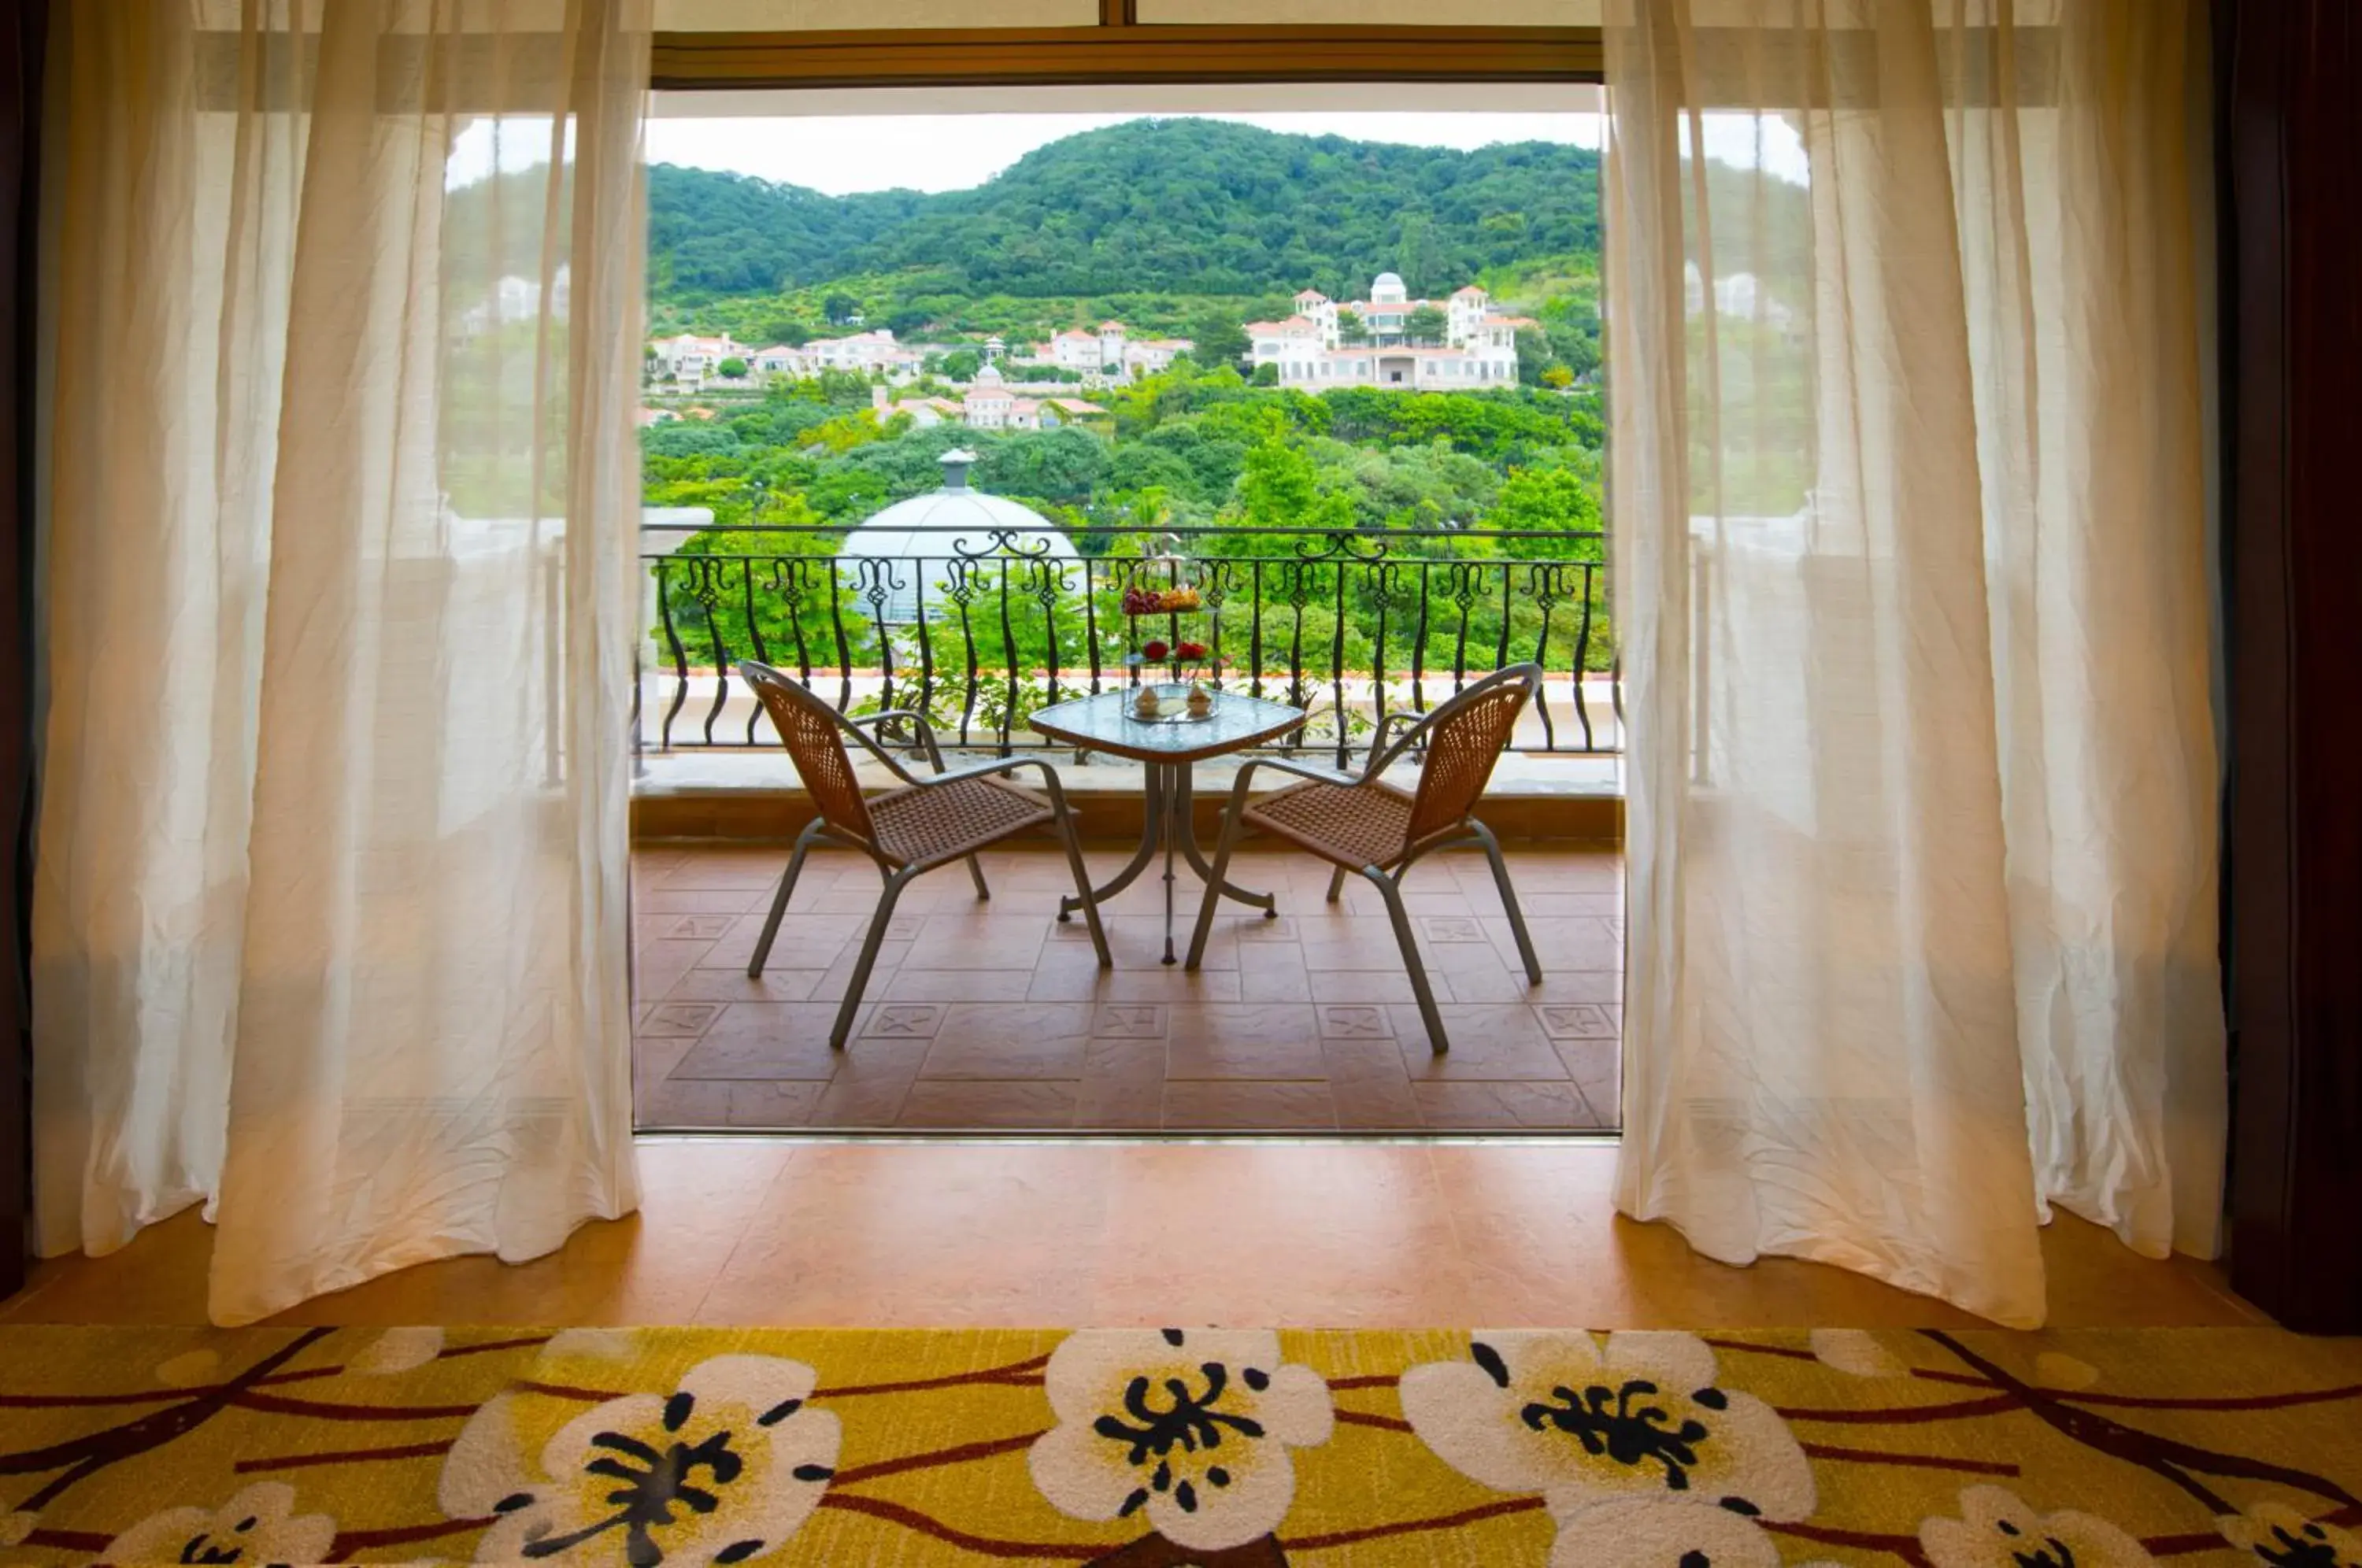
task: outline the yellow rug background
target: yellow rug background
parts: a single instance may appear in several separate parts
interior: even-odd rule
[[[1027,1450],[1054,1425],[1041,1367],[1068,1331],[701,1330],[240,1330],[0,1326],[0,1560],[35,1563],[89,1562],[143,1519],[169,1508],[215,1508],[259,1480],[292,1485],[299,1512],[334,1517],[333,1561],[470,1561],[483,1530],[437,1504],[445,1453],[480,1407],[503,1391],[577,1413],[601,1396],[670,1392],[691,1369],[722,1355],[787,1358],[816,1375],[809,1404],[842,1422],[842,1452],[822,1500],[794,1535],[758,1561],[799,1564],[1271,1562],[1499,1568],[1550,1562],[1557,1527],[1540,1497],[1481,1485],[1441,1460],[1407,1423],[1395,1380],[1409,1366],[1471,1358],[1468,1331],[1279,1331],[1284,1355],[1328,1381],[1338,1420],[1328,1441],[1293,1451],[1297,1488],[1275,1542],[1253,1554],[1180,1556],[1142,1546],[1140,1519],[1094,1524],[1062,1515],[1033,1484]],[[1819,1500],[1809,1518],[1765,1525],[1785,1564],[1930,1562],[1918,1540],[1925,1521],[1960,1515],[1965,1487],[2001,1486],[2040,1514],[2072,1509],[2113,1523],[2155,1562],[2344,1568],[2362,1489],[2362,1342],[2311,1340],[2266,1329],[1812,1336],[1802,1331],[1708,1332],[1720,1386],[1755,1396],[1778,1411],[1810,1461]],[[2328,1555],[2235,1547],[2208,1507],[2171,1470],[2241,1510],[2323,1521]],[[2106,1433],[2126,1430],[2221,1467],[2126,1459]],[[1840,1368],[1867,1353],[1890,1359],[1875,1376]]]

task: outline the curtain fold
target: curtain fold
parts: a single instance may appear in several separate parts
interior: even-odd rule
[[[1613,527],[1631,739],[1626,1126],[1617,1202],[1727,1262],[1782,1253],[1844,1264],[2016,1325],[2044,1317],[2037,1220],[2053,1201],[2111,1226],[2140,1251],[2213,1250],[2223,1157],[2223,1029],[2214,947],[2214,813],[2199,350],[2192,11],[2179,0],[1635,0],[1610,17],[1606,239]]]
[[[639,142],[649,39],[644,0],[455,5],[431,0],[248,0],[241,6],[71,7],[51,60],[65,176],[50,233],[59,275],[48,546],[48,702],[35,913],[37,1170],[42,1250],[112,1250],[144,1224],[200,1200],[217,1211],[211,1310],[237,1323],[403,1264],[469,1251],[526,1258],[637,1202],[630,1144],[625,873],[636,378],[642,244]]]

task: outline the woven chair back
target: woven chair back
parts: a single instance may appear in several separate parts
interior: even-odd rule
[[[874,825],[841,733],[842,722],[834,710],[779,671],[751,660],[741,663],[741,673],[762,701],[819,815],[832,827],[868,843],[875,840]]]
[[[1430,720],[1425,739],[1426,755],[1407,832],[1409,845],[1455,826],[1472,812],[1541,676],[1538,665],[1522,665],[1497,672],[1439,707]]]

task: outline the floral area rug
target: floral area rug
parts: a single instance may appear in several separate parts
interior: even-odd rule
[[[1773,1564],[1903,1562],[1930,1568],[2119,1568],[2150,1562],[2362,1568],[2362,1342],[2310,1341],[2267,1330],[1998,1332],[1076,1331],[201,1330],[0,1327],[0,1561],[292,1564],[345,1561],[896,1565],[1015,1562],[1125,1568],[1457,1564],[1475,1568],[1773,1568]]]

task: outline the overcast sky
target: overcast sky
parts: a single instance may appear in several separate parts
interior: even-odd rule
[[[1064,113],[850,116],[785,116],[756,119],[657,118],[647,124],[648,160],[751,174],[836,194],[900,188],[929,192],[967,189],[982,183],[1038,147],[1077,133],[1141,117],[1123,114]],[[1490,144],[1539,140],[1597,147],[1600,119],[1592,114],[1382,113],[1325,112],[1295,114],[1225,114],[1187,116],[1230,120],[1278,131],[1471,149]]]
[[[1068,136],[1143,116],[1124,114],[1076,112],[847,116],[787,115],[755,117],[654,117],[646,125],[648,160],[747,174],[837,194],[900,188],[932,193],[973,188],[1010,166],[1029,151]],[[1598,113],[1431,111],[1418,113],[1328,111],[1289,114],[1225,113],[1187,116],[1221,119],[1291,133],[1470,149],[1492,144],[1540,140],[1597,148],[1604,125]],[[1779,117],[1712,113],[1705,116],[1708,157],[1743,168],[1760,160],[1770,172],[1800,184],[1806,182],[1807,156],[1794,128]],[[549,121],[524,116],[508,121],[479,120],[461,132],[449,153],[446,182],[453,187],[484,178],[495,165],[516,170],[546,160],[549,154]]]

